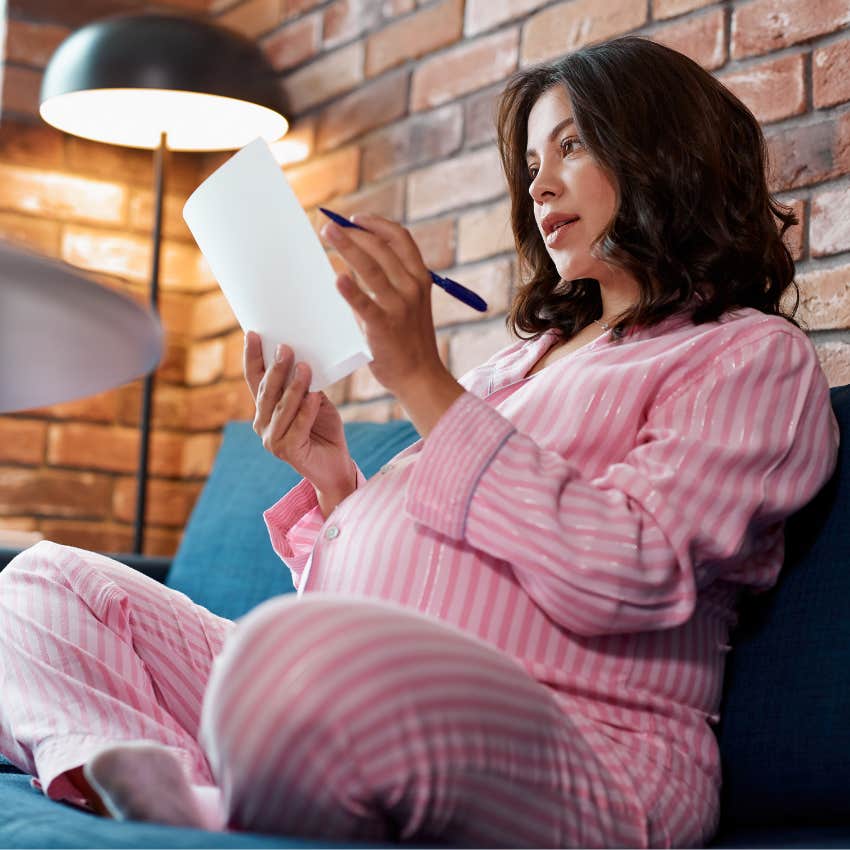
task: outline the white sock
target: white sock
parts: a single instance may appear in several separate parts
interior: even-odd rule
[[[109,813],[117,820],[135,820],[218,831],[224,829],[225,819],[221,805],[219,789],[212,786],[194,786],[188,780],[177,757],[165,746],[148,742],[132,742],[109,747],[96,754],[83,768],[85,777],[100,796]]]

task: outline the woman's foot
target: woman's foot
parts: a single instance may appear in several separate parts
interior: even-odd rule
[[[223,817],[210,804],[209,795],[200,796],[188,781],[178,760],[173,753],[163,746],[151,743],[140,742],[117,745],[101,751],[83,767],[84,777],[100,798],[108,813],[117,820],[136,820],[178,826],[217,830],[223,829]]]

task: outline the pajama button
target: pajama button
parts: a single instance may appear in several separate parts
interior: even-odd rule
[[[340,532],[339,528],[336,526],[331,526],[325,530],[325,539],[332,540],[339,536]]]

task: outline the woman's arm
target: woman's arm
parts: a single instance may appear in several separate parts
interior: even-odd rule
[[[837,434],[825,382],[810,344],[802,337],[782,332],[769,334],[721,353],[703,372],[650,409],[634,447],[600,476],[585,481],[567,458],[543,449],[480,399],[466,393],[453,404],[427,440],[408,486],[405,509],[412,518],[443,534],[510,563],[523,587],[554,620],[578,634],[591,635],[669,628],[686,621],[693,611],[698,589],[719,576],[767,587],[776,579],[777,565],[768,565],[764,574],[746,560],[762,533],[776,533],[786,516],[810,500],[827,478],[835,462]]]

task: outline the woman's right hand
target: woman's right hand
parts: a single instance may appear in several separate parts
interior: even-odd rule
[[[275,361],[269,368],[265,368],[259,334],[249,331],[246,335],[244,351],[244,374],[255,402],[254,430],[261,437],[264,447],[275,456],[286,462],[313,484],[323,513],[326,517],[339,502],[356,489],[356,471],[347,446],[341,416],[324,392],[309,392],[312,371],[307,363],[298,362],[293,371],[294,353],[290,346],[278,345]]]

